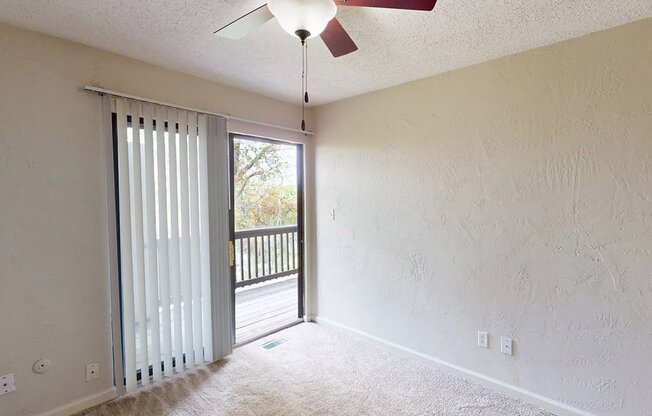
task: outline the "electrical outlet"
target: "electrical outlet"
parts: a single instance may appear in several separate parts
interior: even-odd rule
[[[488,348],[488,333],[484,331],[478,331],[478,337],[477,344],[478,342],[478,347],[487,348]]]
[[[504,354],[512,356],[512,339],[510,338],[505,337],[501,337],[501,352]]]
[[[6,374],[8,375],[0,376],[0,395],[3,395],[15,391],[15,387],[14,374]]]
[[[86,365],[86,382],[88,382],[93,381],[98,379],[100,375],[100,367],[99,362],[95,362]]]

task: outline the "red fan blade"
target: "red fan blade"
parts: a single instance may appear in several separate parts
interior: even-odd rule
[[[337,0],[336,5],[348,6],[369,7],[385,8],[402,9],[409,10],[432,11],[437,0]]]
[[[333,18],[328,24],[325,30],[320,35],[322,39],[334,57],[339,57],[348,54],[357,50],[358,48],[345,30],[336,18]]]
[[[237,40],[243,37],[274,17],[266,4],[265,4],[244,15],[223,27],[213,33],[225,38]]]

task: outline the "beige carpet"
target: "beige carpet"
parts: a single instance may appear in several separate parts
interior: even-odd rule
[[[322,327],[316,324],[301,324],[262,340],[237,349],[232,356],[220,362],[195,369],[182,376],[172,378],[86,412],[87,416],[132,415],[136,416],[185,415],[395,415],[551,416],[550,413],[448,374],[433,363],[349,333]],[[268,351],[260,347],[264,341],[283,337],[288,341]]]

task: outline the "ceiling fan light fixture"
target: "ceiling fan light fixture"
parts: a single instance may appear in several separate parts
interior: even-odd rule
[[[337,12],[337,7],[333,0],[269,0],[268,6],[272,14],[278,19],[279,23],[284,30],[291,35],[299,38],[306,37],[311,38],[320,35],[325,29],[327,25],[335,16]]]

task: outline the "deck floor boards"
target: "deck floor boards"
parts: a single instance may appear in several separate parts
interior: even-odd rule
[[[293,322],[298,318],[298,300],[297,276],[290,278],[261,284],[255,287],[245,288],[236,292],[236,343],[240,343]]]

